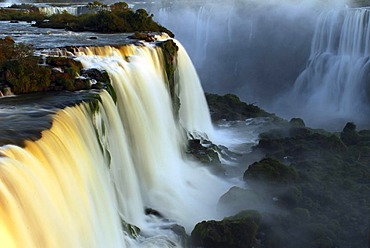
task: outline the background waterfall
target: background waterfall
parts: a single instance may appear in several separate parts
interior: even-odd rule
[[[369,116],[366,107],[367,100],[364,96],[368,90],[365,82],[367,75],[367,51],[363,49],[368,41],[368,9],[347,9],[345,1],[244,1],[227,2],[209,1],[191,5],[182,0],[153,11],[158,21],[172,30],[187,49],[194,63],[206,91],[222,94],[235,93],[248,102],[253,103],[287,118],[299,116],[304,118],[307,123],[313,126],[328,127],[329,116],[338,120],[336,128],[342,128],[347,120],[351,120],[364,125],[369,125],[369,120],[362,117]]]
[[[186,139],[183,129],[173,113],[170,95],[166,86],[162,49],[148,45],[137,46],[129,45],[117,48],[109,47],[91,47],[81,48],[75,53],[86,68],[96,68],[106,70],[110,77],[112,85],[117,96],[116,103],[106,91],[100,92],[98,101],[82,104],[59,111],[53,118],[52,128],[43,132],[40,140],[33,142],[27,140],[25,148],[10,145],[1,148],[0,167],[0,247],[172,247],[179,244],[178,237],[169,229],[174,222],[183,225],[189,233],[195,224],[204,219],[215,219],[224,217],[215,211],[219,196],[228,190],[229,184],[214,176],[194,162],[186,158],[184,151]],[[131,238],[124,223],[133,224],[141,229],[140,236],[135,240]],[[149,207],[159,212],[170,221],[162,222],[158,217],[145,215],[145,210]],[[182,58],[187,53],[180,48],[179,66],[193,69],[190,60]],[[197,81],[192,83],[192,77],[179,80],[195,87],[191,92],[201,89]],[[198,106],[202,104],[204,99],[194,99]],[[209,112],[203,113],[209,120]],[[186,105],[187,98],[180,100]],[[201,111],[208,108],[200,108],[195,111]],[[186,72],[178,77],[186,77]],[[202,91],[192,96],[202,95]],[[203,133],[207,130],[196,130]],[[195,123],[192,127],[200,126]]]
[[[290,95],[291,102],[294,102],[296,107],[293,111],[309,120],[312,115],[320,121],[331,119],[344,119],[344,121],[354,121],[359,124],[363,124],[368,122],[369,112],[369,107],[370,87],[369,83],[370,77],[369,57],[370,53],[370,25],[369,15],[370,13],[368,9],[351,9],[343,11],[330,11],[322,13],[319,17],[312,42],[311,52],[306,69],[301,74],[296,81],[293,89]]]

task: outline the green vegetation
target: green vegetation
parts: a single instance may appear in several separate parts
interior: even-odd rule
[[[87,31],[107,33],[127,32],[129,33],[139,31],[161,32],[165,32],[172,36],[173,36],[172,32],[152,20],[153,15],[149,15],[145,9],[139,9],[134,12],[134,11],[128,8],[127,4],[123,3],[116,3],[111,6],[111,12],[103,8],[96,13],[85,14],[78,16],[74,16],[68,13],[58,14],[50,16],[48,20],[38,20],[35,25],[36,26],[42,28],[62,28],[79,32]],[[96,6],[96,3],[90,6]]]
[[[25,21],[29,22],[34,21],[38,21],[45,20],[46,16],[44,14],[40,13],[37,7],[30,5],[26,4],[22,4],[18,5],[14,4],[11,7],[7,8],[0,8],[0,20],[5,21]]]
[[[55,14],[49,17],[44,14],[39,12],[38,8],[28,4],[14,5],[9,8],[4,8],[0,9],[0,20],[27,21],[36,21],[35,26],[42,28],[48,28],[65,29],[78,32],[88,31],[104,33],[132,33],[137,31],[158,32],[166,32],[172,37],[174,36],[172,32],[157,23],[152,19],[153,15],[142,9],[134,11],[128,7],[127,3],[123,2],[115,3],[109,7],[95,0],[94,2],[88,3],[86,7],[92,10],[93,13],[87,13],[79,16],[75,16],[67,13]]]
[[[107,33],[124,32],[146,31],[159,32],[166,32],[172,34],[170,31],[153,21],[151,16],[144,10],[140,9],[135,12],[123,9],[114,9],[111,11],[102,10],[95,14],[84,14],[80,16],[74,16],[67,13],[52,15],[47,22],[44,20],[36,22],[35,26],[42,28],[64,28],[69,30],[78,32],[87,31]]]
[[[249,166],[248,170],[244,173],[244,180],[248,181],[250,180],[267,181],[268,183],[275,184],[288,183],[293,182],[297,179],[297,175],[296,171],[292,168],[281,163],[277,160],[269,158],[266,158],[258,162],[256,162]]]
[[[15,43],[11,37],[8,36],[0,40],[0,91],[4,92],[9,87],[14,94],[22,94],[35,92],[67,90],[72,91],[87,89],[91,89],[90,79],[95,79],[101,85],[105,85],[109,84],[109,78],[106,72],[101,72],[94,70],[83,71],[81,63],[70,58],[56,57],[47,57],[44,65],[39,65],[40,58],[34,55],[34,49],[29,45],[19,43]],[[79,75],[85,76],[82,78],[77,76]]]
[[[39,58],[34,56],[32,47],[22,44],[16,44],[9,36],[0,40],[0,73],[1,91],[6,87],[11,87],[12,91],[17,94],[40,91],[46,90],[50,85],[50,81],[51,69],[44,67],[38,65]]]

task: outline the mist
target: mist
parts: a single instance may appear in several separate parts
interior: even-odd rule
[[[303,118],[307,124],[316,127],[324,127],[330,129],[341,129],[347,121],[353,121],[361,126],[368,126],[367,109],[358,107],[367,103],[358,102],[349,108],[339,109],[337,101],[323,100],[327,94],[316,94],[316,99],[305,98],[303,94],[305,89],[301,87],[297,95],[297,81],[302,75],[310,62],[311,50],[318,20],[322,13],[336,11],[340,14],[348,8],[348,3],[344,1],[242,1],[202,1],[190,3],[186,1],[176,1],[171,4],[157,4],[157,9],[153,11],[156,20],[174,32],[176,36],[186,48],[195,65],[205,91],[218,94],[235,93],[243,100],[249,103],[253,103],[286,118],[299,117]],[[357,96],[353,95],[347,99],[348,105]],[[323,81],[319,77],[315,82],[318,86]],[[364,97],[360,101],[367,101]],[[341,97],[339,93],[337,98]]]

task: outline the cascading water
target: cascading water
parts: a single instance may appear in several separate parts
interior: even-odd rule
[[[177,73],[180,91],[179,95],[181,102],[179,113],[180,113],[180,121],[183,127],[187,130],[195,135],[195,132],[201,132],[210,136],[214,134],[211,120],[208,107],[203,91],[201,84],[195,69],[186,51],[182,45],[178,42],[175,42],[179,48],[178,55],[178,68]]]
[[[368,126],[368,110],[365,106],[368,101],[364,96],[369,90],[365,83],[367,76],[367,51],[363,49],[370,39],[366,37],[368,30],[368,9],[346,9],[346,1],[260,1],[248,0],[223,2],[210,0],[193,3],[179,0],[168,6],[154,10],[155,18],[161,23],[172,30],[187,49],[194,63],[206,91],[221,94],[234,93],[247,102],[252,102],[265,109],[286,118],[303,117],[307,124],[317,127],[334,127],[328,122],[330,118],[345,118],[340,123],[336,123],[336,128],[342,128],[346,121],[362,122]]]
[[[100,68],[106,70],[109,74],[114,88],[118,97],[117,104],[124,127],[129,136],[129,145],[131,149],[132,157],[138,177],[146,180],[140,180],[141,193],[145,206],[160,210],[166,216],[177,221],[189,230],[196,221],[210,214],[215,216],[211,202],[216,203],[220,193],[226,189],[224,184],[220,182],[215,182],[216,179],[203,170],[198,168],[189,161],[184,160],[182,152],[185,138],[174,117],[169,94],[166,88],[162,54],[159,48],[147,46],[136,46],[130,45],[118,49],[110,47],[96,49],[90,48],[80,50],[79,60],[87,67]],[[208,132],[212,130],[208,112],[203,112],[208,110],[203,96],[198,99],[202,92],[197,92],[192,99],[187,99],[188,95],[200,90],[199,81],[194,81],[194,69],[181,45],[178,52],[179,82],[179,89],[188,89],[184,94],[180,93],[180,104],[192,110],[195,116],[200,116],[199,122],[205,121],[207,125],[199,124],[185,111],[185,115],[180,108],[180,123],[185,123],[184,128],[194,128],[188,131]],[[213,193],[209,191],[211,185],[218,185]],[[187,101],[196,101],[196,107]],[[188,74],[181,70],[189,70]],[[201,180],[202,176],[209,179]]]
[[[56,14],[61,14],[66,13],[77,16],[80,15],[90,13],[97,13],[98,11],[105,10],[109,10],[109,8],[108,7],[96,6],[80,5],[74,5],[70,6],[41,6],[38,8],[40,12],[40,13],[44,13],[46,16],[50,16]]]
[[[84,104],[80,106],[61,110],[54,118],[52,129],[43,132],[41,139],[35,142],[26,142],[25,149],[15,146],[6,146],[1,148],[0,171],[1,179],[0,190],[1,212],[0,224],[1,228],[0,243],[1,247],[126,247],[120,221],[118,217],[114,191],[109,179],[109,173],[105,158],[101,152],[91,119],[92,111]]]
[[[56,14],[61,14],[66,13],[77,16],[77,15],[81,14],[81,8],[79,12],[79,7],[77,6],[56,7],[50,6],[46,6],[48,7],[39,7],[39,9],[40,13],[44,13],[45,15],[50,16]]]
[[[370,88],[369,84],[370,68],[369,58],[370,52],[370,21],[369,17],[370,13],[368,9],[350,9],[342,11],[330,11],[322,13],[318,20],[312,43],[311,52],[306,69],[301,74],[296,81],[291,96],[292,101],[296,102],[299,109],[297,113],[307,117],[312,116],[316,119],[343,119],[349,121],[354,121],[360,124],[368,120],[369,109],[368,105]]]
[[[117,97],[116,104],[106,91],[102,91],[96,104],[85,103],[59,111],[53,118],[52,128],[43,132],[40,140],[33,142],[27,141],[24,148],[10,145],[1,148],[0,169],[0,247],[172,247],[180,245],[176,236],[169,228],[174,222],[183,225],[189,233],[195,224],[204,219],[223,217],[216,212],[218,197],[228,189],[229,185],[212,175],[205,169],[185,157],[183,148],[186,138],[173,112],[170,95],[167,88],[161,48],[147,45],[137,46],[129,45],[118,48],[108,47],[82,48],[77,52],[78,58],[86,68],[99,68],[107,71]],[[187,54],[180,46],[178,67],[192,68],[187,58],[181,58]],[[135,239],[131,238],[126,223],[137,225],[141,230],[140,236]],[[145,208],[153,208],[170,221],[163,222],[160,218],[145,215]],[[193,78],[183,78],[179,81],[181,90],[183,82],[192,85]],[[186,98],[179,97],[184,106],[190,106]],[[203,127],[192,120],[190,126],[194,128]],[[201,105],[204,99],[191,99]],[[186,77],[186,73],[179,73],[179,77]],[[206,108],[200,108],[193,111],[205,111]],[[190,92],[202,89],[198,86]],[[202,92],[198,92],[192,97],[197,97]],[[196,130],[203,133],[208,130]],[[187,119],[181,123],[188,123]]]

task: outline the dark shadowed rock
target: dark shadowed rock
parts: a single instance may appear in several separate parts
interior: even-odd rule
[[[290,125],[296,127],[305,127],[305,123],[304,123],[303,119],[299,118],[292,118],[289,122]]]
[[[244,120],[248,118],[265,117],[271,117],[275,118],[276,116],[267,112],[252,104],[248,104],[244,102],[240,101],[239,97],[235,95],[231,94],[227,94],[223,96],[212,94],[207,93],[206,96],[210,111],[212,120],[215,121],[226,119],[227,121]]]

